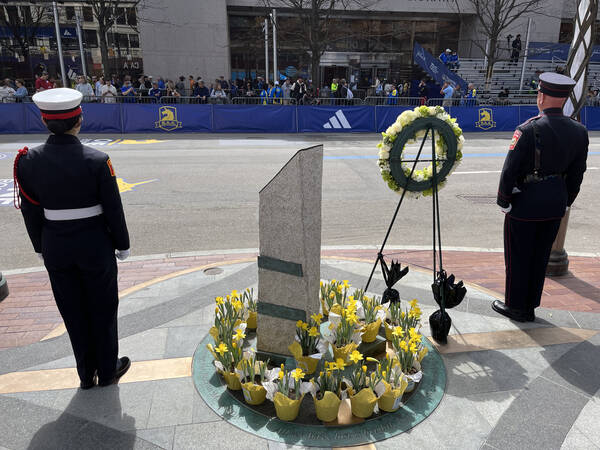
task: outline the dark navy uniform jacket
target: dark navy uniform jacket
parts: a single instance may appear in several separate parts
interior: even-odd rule
[[[513,195],[513,188],[516,187],[522,190],[524,178],[534,172],[535,142],[533,124],[534,120],[538,130],[541,153],[540,176],[559,175],[564,176],[567,192],[567,205],[571,206],[578,194],[585,170],[589,143],[587,129],[580,123],[563,114],[562,108],[551,108],[543,111],[541,115],[535,117],[520,125],[515,132],[502,171],[496,204],[504,208],[508,207],[517,193]]]
[[[19,160],[17,176],[22,190],[35,201],[39,202],[40,206],[34,205],[21,194],[21,209],[29,236],[36,252],[42,253],[42,233],[45,221],[43,208],[53,210],[86,208],[101,204],[104,214],[99,219],[104,220],[115,249],[124,250],[131,248],[120,196],[115,174],[107,154],[81,144],[77,137],[69,135],[51,135],[44,145],[31,149]],[[66,232],[77,232],[78,228],[85,227],[87,219],[52,222],[53,227],[63,227]]]

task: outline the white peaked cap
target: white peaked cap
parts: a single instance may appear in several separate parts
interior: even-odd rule
[[[79,106],[83,97],[82,93],[76,90],[68,88],[57,88],[53,89],[49,89],[35,94],[32,99],[41,111],[65,111],[73,109]]]

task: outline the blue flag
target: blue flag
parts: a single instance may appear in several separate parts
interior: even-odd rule
[[[454,86],[460,85],[463,92],[466,92],[468,87],[466,82],[458,75],[447,68],[439,59],[434,57],[415,41],[414,45],[413,54],[414,63],[418,65],[432,77],[440,86],[447,82]]]

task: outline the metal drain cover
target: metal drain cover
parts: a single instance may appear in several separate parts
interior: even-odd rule
[[[483,195],[464,195],[460,194],[462,195],[457,195],[458,198],[469,201],[469,202],[477,204],[495,204],[496,202],[497,197],[495,196]]]
[[[203,272],[207,275],[211,276],[218,275],[224,272],[225,271],[221,268],[217,267],[212,267],[214,268],[209,268],[204,270]]]

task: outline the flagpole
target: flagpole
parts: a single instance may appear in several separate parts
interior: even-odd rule
[[[525,71],[529,48],[530,34],[531,24],[532,20],[530,17],[528,20],[527,30],[526,45],[525,52],[523,58],[521,73],[519,88],[519,90],[523,90],[523,86]]]
[[[67,88],[67,81],[64,63],[63,59],[62,44],[59,23],[59,17],[58,12],[57,5],[56,1],[52,1],[55,25],[56,37],[57,38],[58,54],[60,64],[63,86],[63,87]]]
[[[563,109],[564,114],[575,119],[579,119],[579,114],[585,103],[586,99],[587,73],[589,61],[593,53],[594,33],[594,25],[598,9],[598,0],[578,0],[575,21],[575,30],[572,43],[570,48],[567,66],[568,75],[576,82],[575,88],[567,100]],[[550,276],[559,276],[567,274],[569,264],[568,255],[564,247],[570,214],[568,210],[561,222],[558,234],[553,244],[546,274]]]

